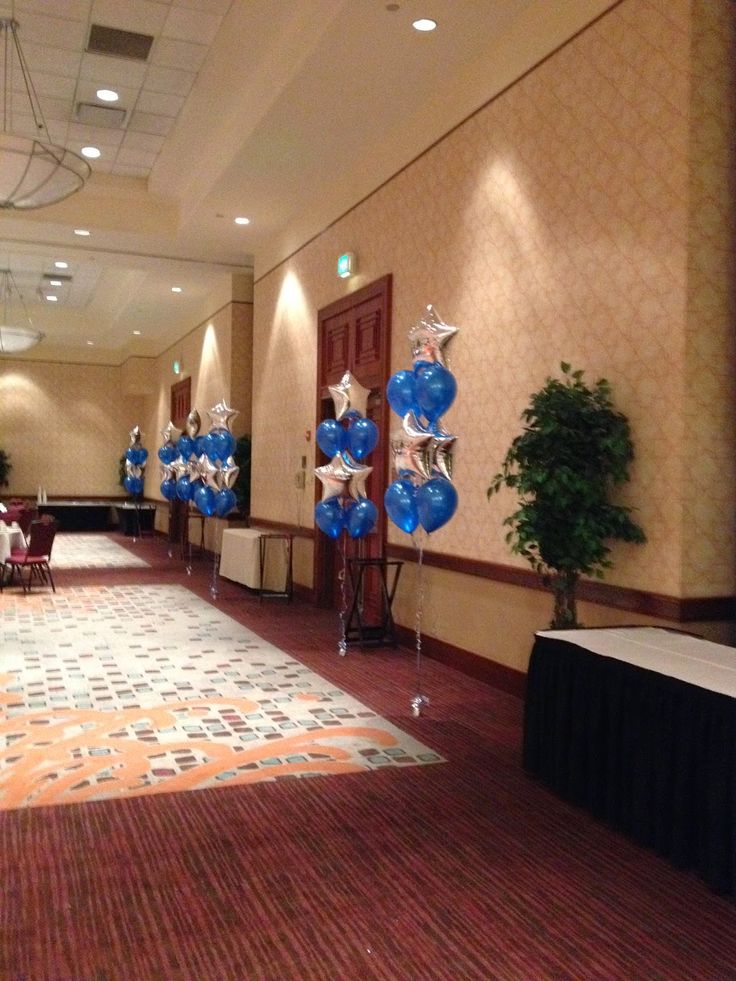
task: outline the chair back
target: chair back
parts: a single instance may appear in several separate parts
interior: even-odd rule
[[[6,512],[0,512],[0,521],[1,521],[9,525],[19,521],[21,514],[21,510],[10,506]]]
[[[30,531],[31,523],[38,518],[38,513],[36,509],[27,507],[22,509],[17,520],[24,537],[28,538]]]
[[[32,558],[44,556],[50,557],[54,539],[56,534],[57,524],[53,516],[45,515],[31,522],[27,551],[27,557]]]

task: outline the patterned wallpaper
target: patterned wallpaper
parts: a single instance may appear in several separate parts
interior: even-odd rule
[[[300,510],[290,471],[305,449],[304,430],[314,426],[317,309],[390,271],[394,277],[392,370],[410,365],[406,333],[428,302],[460,330],[448,349],[459,397],[444,421],[457,440],[455,479],[461,502],[454,520],[430,537],[431,550],[525,567],[508,553],[501,521],[515,503],[510,494],[486,501],[486,488],[514,435],[530,394],[567,359],[590,380],[604,375],[612,383],[615,403],[630,419],[637,453],[632,480],[620,499],[634,506],[650,540],[646,546],[617,546],[608,582],[671,595],[718,595],[734,591],[734,491],[732,310],[728,298],[726,220],[721,209],[727,153],[721,134],[726,105],[724,79],[712,77],[711,67],[724,69],[733,13],[730,0],[625,0],[256,285],[254,341],[254,511],[262,517],[311,524],[311,487]],[[335,258],[347,248],[357,253],[360,273],[347,286],[334,277]],[[391,540],[404,544],[407,537],[392,527]],[[713,140],[721,148],[718,163],[711,160]],[[313,443],[309,443],[309,471],[314,465]]]

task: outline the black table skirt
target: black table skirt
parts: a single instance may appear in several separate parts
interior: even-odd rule
[[[736,895],[736,700],[584,649],[563,640],[538,636],[532,652],[527,683],[524,732],[524,767],[564,798],[584,808],[643,845],[650,846],[681,868],[694,870],[717,892]]]

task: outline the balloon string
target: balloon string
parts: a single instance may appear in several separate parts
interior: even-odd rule
[[[217,598],[218,594],[218,579],[219,563],[220,557],[216,549],[213,554],[213,561],[212,580],[210,590],[210,592],[213,598]]]
[[[421,631],[425,592],[423,558],[423,540],[417,536],[411,535],[418,554],[417,571],[416,604],[415,631],[415,682],[416,692],[411,702],[413,715],[419,716],[423,707],[429,703],[429,699],[422,691],[422,638]]]
[[[340,569],[338,573],[338,577],[340,582],[340,605],[339,609],[340,631],[340,636],[338,644],[338,652],[340,656],[345,656],[347,652],[346,623],[346,612],[347,608],[346,599],[346,578],[347,560],[345,542],[345,536],[341,534],[338,540],[338,545],[340,560]]]

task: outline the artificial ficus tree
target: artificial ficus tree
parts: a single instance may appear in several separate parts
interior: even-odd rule
[[[583,380],[584,372],[561,363],[562,379],[548,377],[544,386],[531,397],[529,406],[521,413],[525,430],[512,441],[498,473],[494,476],[487,492],[489,498],[504,486],[517,491],[519,507],[503,521],[510,529],[505,537],[513,553],[525,557],[554,594],[553,629],[577,628],[576,589],[581,575],[603,578],[604,570],[611,567],[609,542],[616,540],[638,543],[646,542],[644,530],[631,518],[631,509],[611,501],[615,488],[629,480],[629,466],[634,457],[628,419],[613,407],[609,382],[601,378],[590,388]]]

